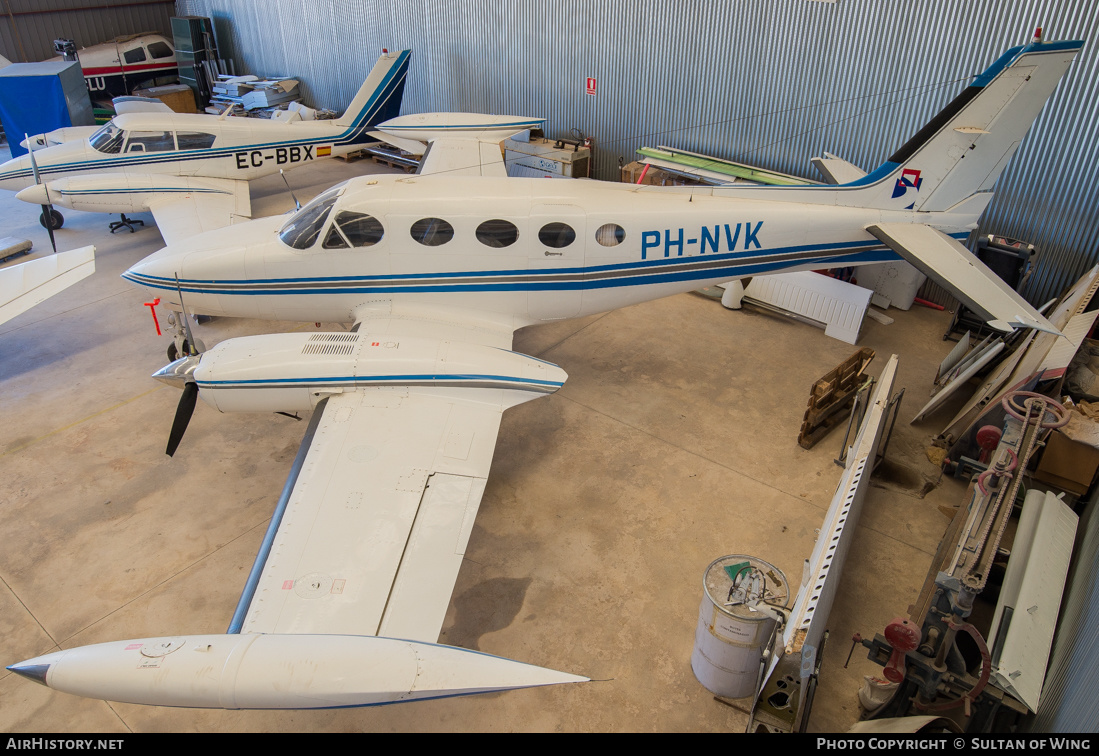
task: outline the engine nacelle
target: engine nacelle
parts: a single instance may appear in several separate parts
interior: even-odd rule
[[[295,333],[236,338],[224,341],[203,354],[192,374],[202,400],[222,412],[279,411],[309,410],[327,396],[355,390],[404,390],[413,388],[435,392],[478,392],[478,399],[505,408],[558,390],[568,375],[556,365],[514,352],[477,344],[421,338],[403,338],[341,332],[337,333]]]
[[[54,179],[42,184],[33,185],[17,193],[17,199],[34,204],[52,204],[78,211],[120,213],[149,211],[151,203],[167,198],[180,199],[189,193],[222,196],[227,206],[233,207],[235,212],[247,217],[249,209],[240,203],[231,186],[215,179],[153,174],[100,173]]]

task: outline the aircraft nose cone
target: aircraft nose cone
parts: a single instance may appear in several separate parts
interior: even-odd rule
[[[189,253],[178,253],[169,248],[165,248],[138,262],[122,274],[122,278],[137,285],[158,290],[167,290],[174,293],[176,288],[176,276],[184,277],[183,264]]]
[[[7,669],[12,672],[42,685],[48,687],[47,678],[47,674],[51,666],[51,655],[40,657],[8,666]]]
[[[15,194],[16,198],[22,201],[37,205],[49,204],[50,200],[45,186],[41,184],[26,187]]]

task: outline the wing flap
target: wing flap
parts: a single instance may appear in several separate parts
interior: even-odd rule
[[[490,467],[502,410],[499,405],[474,401],[438,389],[431,393],[406,388],[366,390],[330,397],[296,481],[241,628],[242,632],[386,635],[433,642],[437,640]]]
[[[380,636],[434,641],[438,638],[487,480],[483,478],[436,473],[429,478],[389,599],[379,630]]]
[[[247,181],[228,179],[198,179],[188,178],[188,182],[194,185],[190,191],[183,191],[151,200],[147,204],[166,244],[170,245],[194,235],[224,227],[237,222],[250,219],[250,195]]]
[[[1021,326],[1057,334],[1058,330],[1024,299],[956,240],[927,225],[900,223],[883,223],[868,226],[866,230],[891,248],[921,271],[932,277],[954,296],[966,304],[998,330],[1010,331]]]

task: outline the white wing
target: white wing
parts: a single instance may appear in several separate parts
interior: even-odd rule
[[[202,178],[204,179],[187,179],[191,186],[184,190],[152,196],[146,203],[167,245],[172,244],[190,236],[219,228],[250,219],[250,198],[248,182],[239,180]]]
[[[288,502],[243,624],[242,632],[376,635],[436,642],[486,482],[500,422],[501,408],[450,396],[433,396],[414,389],[347,393],[329,398]]]
[[[355,384],[328,398],[318,409],[305,438],[299,472],[291,472],[290,494],[276,515],[234,619],[233,631],[248,633],[374,635],[432,642],[437,641],[487,480],[503,410],[558,389],[567,377],[557,366],[510,352],[511,329],[445,324],[445,314],[425,311],[420,318],[380,313],[361,319],[359,340],[401,340],[406,347],[419,338],[442,361],[429,368],[401,366],[378,387],[367,387],[365,373],[356,370]],[[469,353],[483,355],[474,362],[462,362]]]

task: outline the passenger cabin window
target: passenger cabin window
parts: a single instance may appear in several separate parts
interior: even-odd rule
[[[175,149],[174,136],[172,132],[127,132],[126,152],[160,152],[171,151]]]
[[[518,239],[519,231],[515,225],[508,221],[500,219],[486,220],[476,228],[476,238],[483,244],[489,247],[498,248],[508,247]]]
[[[215,135],[199,132],[178,132],[176,135],[179,150],[206,149],[211,148],[215,140]]]
[[[279,236],[284,243],[295,249],[304,250],[310,247],[315,243],[343,185],[341,184],[321,194],[292,216],[280,231]]]
[[[160,41],[154,41],[148,45],[148,51],[154,59],[161,59],[171,57],[174,55],[172,48],[164,42]]]
[[[552,222],[545,225],[539,230],[538,237],[541,242],[546,246],[553,248],[563,248],[572,244],[576,237],[575,231],[569,225],[559,222]]]
[[[93,149],[106,154],[115,154],[120,153],[124,141],[125,135],[119,128],[112,123],[107,123],[90,137],[89,142]]]
[[[423,245],[431,247],[440,246],[450,241],[454,235],[454,227],[445,220],[437,218],[424,218],[414,223],[409,230],[413,239]]]
[[[384,229],[381,223],[375,218],[367,214],[345,211],[341,211],[336,217],[322,246],[326,249],[334,249],[351,247],[364,247],[376,245],[384,237]]]
[[[622,243],[625,238],[625,230],[620,226],[613,223],[608,223],[599,227],[596,232],[596,240],[601,246],[608,247],[616,246]]]
[[[145,61],[147,58],[144,48],[140,47],[122,53],[126,64],[135,64]]]

